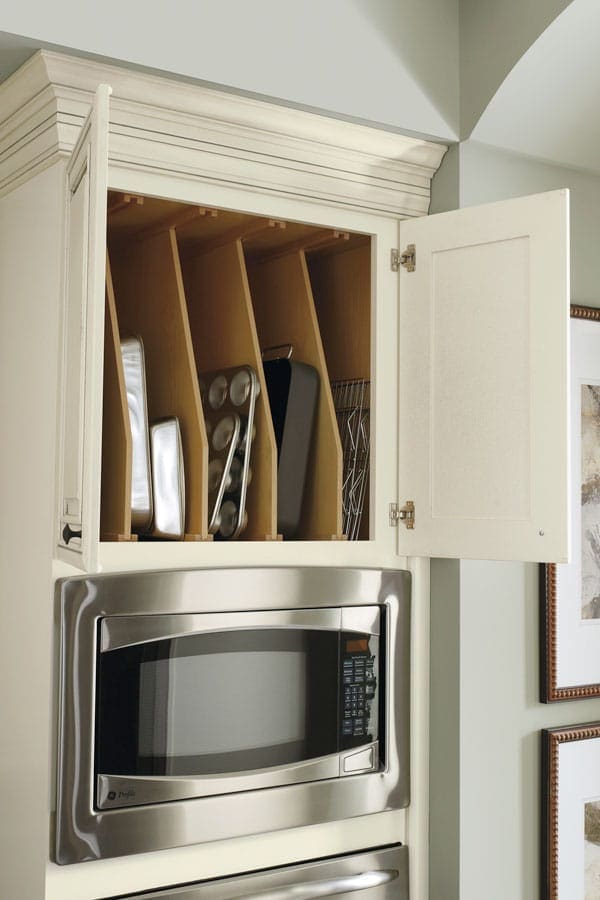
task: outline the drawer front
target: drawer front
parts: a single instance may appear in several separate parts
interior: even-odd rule
[[[227,900],[234,897],[243,897],[249,900],[311,900],[312,898],[334,896],[341,900],[351,897],[356,900],[409,900],[408,885],[408,850],[406,846],[398,845],[359,853],[327,858],[303,864],[256,872],[240,876],[169,888],[155,892],[132,895],[122,900],[130,900],[143,896],[144,900]]]

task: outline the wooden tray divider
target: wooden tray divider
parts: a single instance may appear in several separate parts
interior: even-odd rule
[[[111,217],[122,211],[130,208],[133,206],[142,206],[144,203],[144,198],[141,196],[125,193],[110,193],[107,206],[107,213],[109,217]]]
[[[288,243],[281,244],[271,249],[266,250],[253,254],[252,259],[253,263],[258,263],[283,256],[287,256],[296,252],[303,251],[308,252],[317,248],[321,249],[331,244],[337,244],[350,240],[350,233],[329,229],[319,229],[310,234]]]
[[[318,404],[298,539],[309,540],[342,539],[342,453],[327,369],[304,251],[296,250],[248,263],[251,292],[260,344],[263,348],[293,344],[293,359],[314,366],[318,371],[320,382]]]
[[[222,234],[206,240],[199,238],[181,250],[182,259],[187,259],[200,253],[204,253],[252,236],[271,229],[285,230],[287,222],[261,217],[251,217],[244,224],[231,228]]]
[[[211,540],[207,527],[208,483],[208,446],[202,410],[175,232],[174,227],[116,246],[111,252],[117,311],[122,336],[140,336],[144,345],[149,418],[150,422],[166,417],[177,416],[181,429],[185,476],[185,540]]]
[[[242,365],[251,365],[256,371],[260,386],[255,416],[256,436],[252,446],[250,464],[252,475],[246,501],[248,524],[239,539],[246,540],[277,540],[276,495],[277,451],[249,288],[241,241],[237,239],[183,260],[186,296],[197,371],[201,373]]]
[[[339,254],[308,256],[308,268],[323,345],[331,381],[358,379],[370,380],[371,290],[371,249],[369,243],[362,243]]]
[[[104,541],[124,541],[135,540],[137,536],[131,534],[131,489],[132,467],[132,442],[121,352],[119,331],[110,263],[107,254],[106,267],[105,322],[104,343],[104,369],[102,435],[102,462],[100,539]]]
[[[218,209],[196,206],[189,206],[189,207],[169,215],[151,225],[143,227],[135,234],[135,240],[140,241],[144,241],[171,229],[175,229],[205,218],[216,218],[218,215]]]

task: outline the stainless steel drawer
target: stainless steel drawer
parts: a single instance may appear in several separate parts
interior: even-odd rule
[[[322,859],[317,861],[255,872],[249,874],[164,889],[155,892],[132,895],[122,900],[133,900],[138,897],[148,900],[233,900],[238,897],[247,900],[312,900],[316,898],[334,896],[341,900],[408,900],[408,847],[397,845],[360,853]]]

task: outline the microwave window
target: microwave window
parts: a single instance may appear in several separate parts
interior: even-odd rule
[[[188,635],[110,651],[100,655],[97,724],[96,773],[136,775],[182,775],[195,776],[231,773],[289,764],[337,752],[339,632],[268,629]]]
[[[139,754],[145,758],[164,754],[173,757],[191,757],[242,751],[266,745],[275,748],[306,741],[306,652],[300,648],[296,651],[249,652],[202,654],[143,662],[140,667],[139,728]],[[156,721],[163,718],[162,727],[156,728]],[[265,717],[264,710],[272,711]]]

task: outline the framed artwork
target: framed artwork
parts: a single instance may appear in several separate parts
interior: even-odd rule
[[[540,684],[541,702],[548,702],[600,696],[600,309],[571,306],[571,460],[570,464],[572,553],[572,562],[568,564],[540,566],[540,617],[541,623]]]
[[[598,900],[600,896],[600,722],[542,731],[542,897],[546,900]]]

